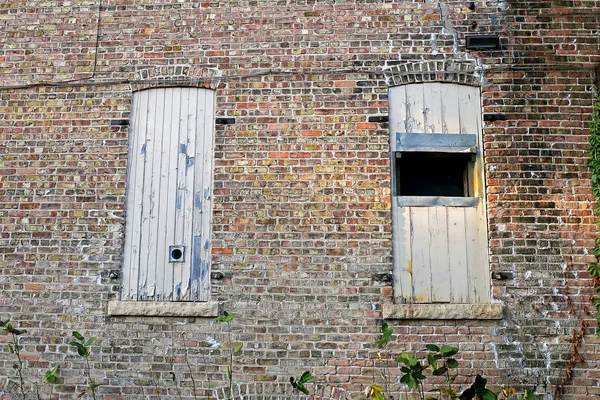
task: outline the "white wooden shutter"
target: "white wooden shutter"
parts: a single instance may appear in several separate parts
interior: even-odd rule
[[[214,92],[206,89],[192,88],[155,88],[134,93],[132,106],[126,205],[125,243],[123,257],[122,300],[189,301],[208,301],[210,289],[210,242],[212,203],[212,188],[214,136]],[[183,261],[172,262],[168,256],[171,245],[183,249]]]
[[[449,83],[432,82],[394,87],[389,90],[391,148],[393,157],[396,150],[397,137],[404,133],[423,134],[465,134],[476,135],[477,141],[474,166],[469,172],[473,187],[472,197],[459,206],[453,206],[452,200],[443,205],[406,205],[400,196],[394,196],[392,203],[393,227],[394,289],[397,302],[406,303],[484,303],[490,301],[490,290],[485,191],[483,181],[484,171],[481,141],[482,120],[479,88]]]

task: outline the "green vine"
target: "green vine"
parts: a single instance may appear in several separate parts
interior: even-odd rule
[[[590,128],[590,135],[589,140],[590,144],[588,165],[591,169],[592,191],[596,204],[594,211],[596,216],[600,217],[600,95],[595,98]],[[591,297],[591,301],[596,309],[596,316],[597,326],[600,326],[600,235],[595,240],[595,245],[593,251],[596,261],[591,263],[589,267],[590,274],[593,280],[593,284],[596,294]],[[596,335],[600,337],[600,329],[596,328]],[[596,224],[600,226],[600,221]]]

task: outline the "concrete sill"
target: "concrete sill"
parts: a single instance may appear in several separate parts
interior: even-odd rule
[[[498,320],[502,318],[503,310],[501,304],[497,303],[473,304],[444,304],[439,303],[435,304],[383,304],[383,319],[389,319],[432,320]]]
[[[217,317],[219,314],[219,303],[215,302],[172,302],[114,301],[109,301],[107,314],[110,316],[139,316],[154,317],[158,316],[167,317]]]

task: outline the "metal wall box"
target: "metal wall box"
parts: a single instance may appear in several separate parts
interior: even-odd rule
[[[494,50],[500,49],[500,41],[498,35],[465,35],[466,45],[466,49]]]

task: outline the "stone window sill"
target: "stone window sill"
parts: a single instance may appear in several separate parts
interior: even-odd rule
[[[219,303],[215,302],[161,302],[113,301],[109,301],[107,313],[110,316],[136,316],[155,317],[159,316],[164,317],[217,317],[219,314]]]
[[[383,319],[426,320],[498,320],[502,318],[503,310],[501,304],[497,303],[471,304],[446,304],[439,303],[435,304],[383,304]]]

